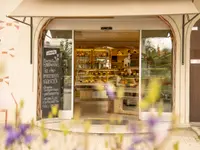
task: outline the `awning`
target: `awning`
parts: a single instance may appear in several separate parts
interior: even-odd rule
[[[23,0],[21,4],[10,14],[7,16],[14,17],[94,17],[123,16],[141,16],[156,15],[191,14],[199,13],[192,0]]]
[[[194,0],[194,3],[200,13],[200,0]]]

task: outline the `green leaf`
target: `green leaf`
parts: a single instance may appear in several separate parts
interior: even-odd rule
[[[88,132],[91,126],[91,122],[89,121],[85,121],[84,124],[84,129],[85,133],[89,133]]]
[[[33,118],[31,121],[31,128],[33,129],[35,126],[35,122]]]
[[[105,131],[108,132],[110,131],[110,124],[106,123],[108,124],[105,124]]]
[[[117,135],[119,136],[119,142],[122,143],[124,138],[124,135],[122,134]]]
[[[65,137],[68,133],[69,135],[69,130],[65,124],[63,122],[60,126],[60,128],[64,135]]]
[[[109,146],[109,142],[107,141],[105,141],[105,148],[108,148]]]
[[[47,139],[48,135],[48,132],[45,130],[43,130],[42,135],[44,139]]]
[[[160,96],[160,93],[161,85],[158,79],[152,79],[152,80],[149,85],[148,90],[149,91],[145,99],[150,103],[152,104],[156,102]]]
[[[20,109],[23,109],[24,107],[24,99],[21,99],[19,105],[20,105]]]
[[[139,107],[142,109],[146,109],[150,106],[148,102],[149,101],[146,101],[145,99],[143,100],[139,103]]]
[[[173,146],[173,150],[179,150],[179,142],[176,142]]]
[[[51,107],[51,112],[53,116],[56,116],[58,112],[58,107],[59,106],[55,105]]]

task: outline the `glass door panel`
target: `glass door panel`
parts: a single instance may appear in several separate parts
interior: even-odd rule
[[[140,63],[141,73],[140,98],[143,99],[148,91],[148,85],[152,78],[158,78],[161,82],[161,91],[160,96],[157,100],[155,104],[151,106],[151,108],[145,110],[141,110],[140,115],[140,119],[145,120],[150,112],[152,111],[157,112],[160,107],[163,109],[163,119],[165,120],[169,120],[171,119],[172,105],[172,86],[173,88],[172,77],[173,63],[172,40],[171,35],[172,35],[170,30],[144,30],[146,31],[142,31],[141,46],[141,65]]]

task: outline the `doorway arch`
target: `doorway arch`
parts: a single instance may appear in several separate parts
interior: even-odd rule
[[[37,116],[41,116],[41,98],[41,70],[41,54],[42,50],[41,52],[42,47],[41,47],[43,40],[41,40],[43,37],[43,32],[51,21],[54,20],[49,18],[50,19],[48,19],[41,24],[43,24],[39,30],[39,32],[36,36],[39,40],[37,42],[38,53],[37,56],[38,62],[38,66],[37,71],[38,69],[37,82],[38,80],[37,87]],[[180,47],[179,41],[180,37],[178,28],[175,23],[174,24],[170,17],[163,17],[168,24],[167,24],[171,30],[172,30],[174,35],[172,36],[175,38],[174,41],[174,55],[176,56],[178,52],[179,51],[175,51]],[[173,109],[176,111],[179,111],[179,109],[175,107],[179,105],[176,105],[176,104],[179,101],[175,102],[175,98],[176,100],[178,96],[175,91],[174,94],[174,98],[173,102],[175,105],[174,105]],[[174,79],[177,77],[175,76],[173,80],[174,82],[174,87],[176,83],[177,85],[178,80]],[[178,62],[174,62],[174,68],[176,68],[177,63]],[[178,60],[174,58],[175,61],[177,61]],[[178,75],[175,73],[174,73],[174,74]]]

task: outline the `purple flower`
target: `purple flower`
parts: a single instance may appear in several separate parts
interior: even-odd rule
[[[158,122],[159,121],[158,118],[152,116],[148,118],[147,123],[150,128],[156,127],[155,126]]]
[[[26,132],[30,127],[30,125],[28,124],[21,124],[19,127],[20,132],[23,136]]]
[[[7,125],[4,127],[5,131],[9,132],[9,131],[13,130],[13,127],[11,125]]]
[[[111,92],[107,93],[107,94],[109,98],[109,99],[114,100],[115,98],[115,94]]]
[[[134,146],[131,145],[128,149],[129,150],[135,150]]]
[[[44,138],[46,139],[43,139],[43,143],[46,144],[48,143],[48,139]]]
[[[33,139],[33,136],[31,135],[26,135],[24,138],[25,145],[26,143],[27,145],[31,143]]]
[[[156,138],[156,136],[154,132],[153,132],[149,133],[149,134],[147,138],[148,141],[151,142],[155,142]]]
[[[14,142],[20,138],[20,136],[19,132],[13,131],[15,130],[10,130],[9,132],[8,130],[8,135],[6,139],[6,145],[5,143],[6,147],[7,147],[11,146]]]
[[[106,86],[105,86],[107,94],[109,98],[114,100],[116,96],[114,88],[114,85],[113,85],[109,83],[108,82]]]
[[[129,127],[129,128],[132,132],[132,133],[136,134],[137,133],[137,129],[138,129],[137,125],[132,123]]]
[[[142,137],[138,136],[134,136],[133,138],[133,142],[132,142],[135,146],[135,144],[139,144],[143,142],[144,140],[143,141]]]
[[[30,127],[30,125],[26,124],[22,124],[17,127],[19,128],[16,128],[16,129],[9,125],[5,126],[5,130],[7,133],[6,144],[5,142],[6,147],[7,147],[11,146],[14,142],[18,141],[20,144],[22,141],[23,138],[25,140],[23,141],[27,144],[31,144],[30,143],[33,139],[34,138],[30,135],[26,135],[28,134],[26,133]]]

